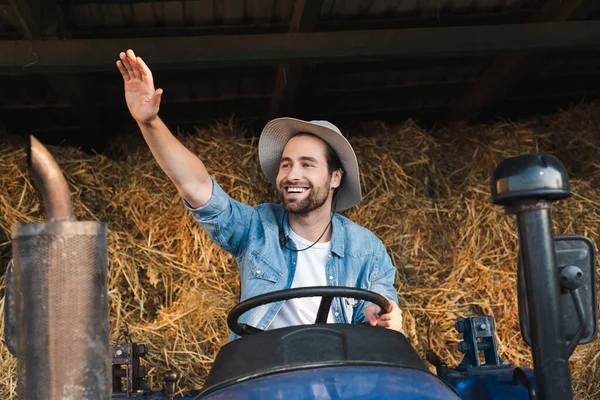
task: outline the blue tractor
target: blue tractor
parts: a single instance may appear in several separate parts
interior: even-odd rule
[[[522,336],[532,349],[534,370],[508,364],[498,356],[494,319],[485,315],[456,321],[456,330],[463,335],[458,348],[465,356],[457,368],[450,368],[431,351],[422,359],[402,333],[367,325],[327,324],[326,319],[333,298],[340,297],[366,300],[387,308],[387,301],[379,294],[354,288],[308,287],[269,293],[244,301],[232,309],[227,320],[229,329],[242,337],[221,347],[202,389],[185,398],[174,396],[178,375],[171,371],[165,374],[165,390],[151,391],[145,382],[146,371],[139,361],[148,351],[145,345],[129,341],[108,346],[108,321],[105,240],[104,226],[95,222],[78,228],[72,217],[66,184],[58,167],[43,146],[32,137],[29,153],[30,171],[44,199],[49,225],[16,227],[14,231],[14,264],[9,269],[5,318],[5,338],[11,352],[18,359],[19,393],[23,398],[202,399],[209,400],[298,399],[516,400],[569,400],[573,398],[568,360],[577,345],[591,342],[597,335],[597,309],[594,247],[590,240],[582,236],[553,236],[550,203],[571,196],[567,172],[559,160],[550,155],[524,155],[504,160],[497,165],[492,177],[491,201],[516,216],[519,238],[518,287],[519,313]],[[256,307],[286,299],[321,296],[322,301],[314,324],[265,331],[240,323],[239,316]],[[88,332],[78,344],[55,333],[69,323],[70,332]],[[47,307],[27,307],[41,298],[47,299]],[[65,272],[75,261],[78,275]],[[59,261],[47,260],[55,253],[64,257]],[[57,248],[73,250],[66,258]],[[436,373],[431,373],[425,361],[435,366]],[[77,312],[65,312],[79,302]],[[69,296],[62,295],[69,284]],[[41,262],[46,268],[37,268]]]

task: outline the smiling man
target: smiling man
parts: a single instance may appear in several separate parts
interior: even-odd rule
[[[162,89],[155,89],[151,72],[142,59],[130,49],[120,54],[117,66],[123,77],[127,106],[158,163],[177,188],[184,204],[213,241],[236,258],[241,274],[241,301],[272,291],[309,286],[344,286],[371,290],[386,297],[392,306],[392,312],[382,315],[379,306],[360,300],[334,299],[327,322],[340,323],[367,323],[402,332],[402,316],[393,284],[396,271],[382,242],[371,232],[336,213],[354,206],[362,199],[358,163],[352,147],[336,126],[326,121],[304,121],[292,118],[278,118],[268,123],[261,134],[258,150],[260,165],[267,178],[276,186],[281,196],[281,204],[266,203],[253,207],[233,199],[224,192],[200,160],[177,140],[158,116]],[[264,330],[315,322],[320,298],[301,298],[274,303],[253,309],[242,316],[239,321]],[[237,338],[232,332],[230,340]]]

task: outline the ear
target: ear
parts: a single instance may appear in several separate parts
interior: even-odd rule
[[[331,189],[334,189],[339,187],[341,183],[343,174],[343,170],[339,169],[332,172],[331,187]]]

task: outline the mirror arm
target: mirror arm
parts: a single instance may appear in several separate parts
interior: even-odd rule
[[[585,333],[587,333],[585,327],[585,313],[584,309],[579,292],[577,288],[573,289],[570,289],[571,295],[580,324],[572,340],[568,345],[567,349],[567,353],[569,357],[572,355],[576,347]]]

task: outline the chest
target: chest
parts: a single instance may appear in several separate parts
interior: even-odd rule
[[[291,287],[318,286],[327,286],[327,278],[331,273],[331,266],[327,264],[331,259],[330,253],[328,249],[315,248],[297,253],[297,256],[293,280]]]

